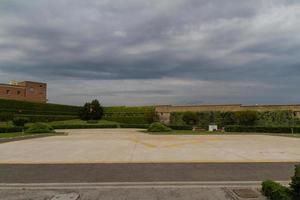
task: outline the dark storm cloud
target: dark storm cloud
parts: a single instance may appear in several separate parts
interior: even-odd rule
[[[60,1],[40,0],[5,0],[0,2],[0,78],[5,81],[12,78],[31,79],[48,82],[57,87],[64,87],[74,80],[81,85],[87,85],[89,81],[95,83],[97,90],[86,88],[83,96],[108,96],[118,94],[124,97],[121,101],[128,102],[131,95],[139,94],[146,99],[134,103],[158,103],[213,102],[220,97],[227,102],[235,100],[253,104],[256,98],[259,102],[281,102],[285,101],[277,95],[279,87],[292,96],[292,101],[300,101],[300,97],[294,93],[294,84],[300,84],[298,76],[300,72],[300,2],[284,0],[257,0],[249,1],[231,0],[227,1],[209,0],[118,0],[114,1],[104,0],[64,0]],[[64,93],[80,97],[79,93],[71,92],[76,88],[70,86]],[[111,86],[123,80],[126,85],[124,90]],[[52,90],[53,101],[60,101],[58,91]],[[98,85],[100,80],[107,80],[100,83],[114,91],[108,91]],[[188,89],[181,85],[182,81],[189,86],[190,93],[181,92]],[[223,93],[216,88],[221,84],[225,87]],[[149,80],[148,86],[140,84],[145,80]],[[245,91],[251,88],[251,99]],[[231,88],[240,95],[232,94]],[[260,90],[268,90],[267,95]],[[156,95],[156,100],[148,98]],[[175,85],[167,81],[175,81]]]

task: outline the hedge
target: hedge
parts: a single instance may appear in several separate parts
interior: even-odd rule
[[[174,130],[191,130],[194,128],[192,126],[186,125],[169,125],[167,126]]]
[[[136,128],[149,129],[147,128],[151,125],[149,124],[120,124],[120,128]]]
[[[53,125],[52,127],[55,129],[84,129],[101,128],[118,128],[118,124],[97,124],[99,125],[95,124],[69,124],[67,125]]]
[[[286,110],[284,111],[275,111],[257,112],[257,119],[254,125],[257,126],[282,126],[286,127],[293,126],[300,126],[300,118],[296,117],[293,111]],[[207,129],[209,124],[212,123],[217,124],[220,128],[229,125],[237,125],[239,120],[237,119],[236,112],[230,112],[209,111],[205,112],[195,112],[199,119],[198,127],[199,126]],[[170,124],[175,125],[186,125],[183,119],[184,112],[172,112],[170,116]],[[250,111],[242,111],[242,113],[248,112]]]
[[[62,105],[58,104],[40,103],[22,101],[10,100],[0,99],[0,112],[8,112],[20,114],[41,115],[78,115],[79,111],[81,107],[79,106]]]
[[[44,122],[59,121],[70,120],[74,119],[78,119],[78,116],[76,115],[29,115],[17,114],[13,116],[20,117],[25,117],[29,118],[30,122]]]
[[[22,132],[23,130],[23,128],[22,127],[12,126],[10,127],[0,127],[0,133],[7,133],[18,132]]]
[[[300,127],[274,127],[256,126],[244,126],[233,125],[229,126],[225,126],[225,132],[248,132],[265,133],[300,133]]]

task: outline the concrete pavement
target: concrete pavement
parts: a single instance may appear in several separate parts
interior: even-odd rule
[[[180,163],[215,162],[300,162],[300,139],[287,137],[260,135],[151,135],[141,132],[137,129],[86,129],[84,130],[66,130],[70,134],[66,136],[57,136],[19,141],[0,144],[0,163],[22,163],[26,164],[39,163],[51,164],[62,163],[163,163]]]

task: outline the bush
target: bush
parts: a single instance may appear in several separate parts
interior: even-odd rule
[[[191,130],[194,128],[192,126],[186,125],[169,125],[167,126],[173,130]]]
[[[139,128],[148,129],[150,125],[148,124],[120,124],[120,128]]]
[[[14,114],[10,112],[1,112],[0,115],[0,121],[10,121],[14,118]]]
[[[13,124],[16,126],[24,127],[26,123],[30,122],[29,121],[29,119],[25,117],[15,117],[13,120]]]
[[[30,122],[45,122],[60,121],[76,119],[80,118],[76,115],[27,115],[19,114],[15,114],[16,117],[24,117],[28,118]]]
[[[294,198],[295,199],[300,199],[300,165],[296,165],[298,166],[295,166],[295,173],[293,177],[292,176],[292,181],[290,185]]]
[[[35,123],[31,125],[30,125],[28,129],[24,132],[29,133],[53,133],[55,132],[53,128],[54,127],[52,127],[49,125],[45,123]]]
[[[149,126],[149,127],[147,131],[150,132],[168,132],[172,131],[172,129],[168,127],[161,123],[157,122],[153,123]]]
[[[300,127],[273,127],[255,126],[243,126],[235,125],[231,125],[229,126],[225,126],[225,131],[228,132],[248,132],[265,133],[300,133]]]
[[[198,113],[192,112],[185,112],[182,117],[182,119],[186,124],[193,125],[193,126],[198,124],[199,122],[199,118],[197,114]]]
[[[63,124],[59,125],[53,125],[52,127],[55,129],[87,129],[92,128],[90,129],[95,128],[118,128],[118,124]]]
[[[23,130],[23,128],[21,127],[15,126],[12,126],[8,127],[0,127],[0,133],[9,133],[18,132],[22,132]]]
[[[104,113],[103,107],[100,104],[98,100],[94,100],[90,103],[87,103],[85,104],[80,112],[80,119],[85,120],[100,120],[102,117]]]
[[[291,192],[289,188],[285,187],[280,184],[273,181],[267,180],[269,181],[264,181],[262,184],[262,191],[263,193],[268,199],[273,200],[292,200]]]
[[[255,123],[258,117],[258,113],[255,111],[239,111],[235,113],[235,117],[237,122],[239,125],[250,126],[255,125]]]
[[[86,122],[89,124],[96,124],[100,121],[96,120],[87,120]]]

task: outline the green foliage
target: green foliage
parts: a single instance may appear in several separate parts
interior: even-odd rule
[[[85,103],[85,104],[81,110],[80,113],[80,119],[85,120],[100,120],[102,117],[104,113],[104,109],[103,108],[100,104],[98,100],[94,100],[90,103]]]
[[[52,127],[49,125],[45,123],[35,123],[31,125],[30,125],[28,129],[24,132],[29,133],[53,133],[55,132],[53,128],[54,127]]]
[[[148,124],[120,124],[120,128],[137,128],[148,129],[150,125]]]
[[[149,127],[147,131],[150,132],[168,132],[172,131],[172,129],[168,127],[161,123],[157,122],[153,123],[149,126]]]
[[[197,113],[193,112],[185,112],[182,117],[183,120],[186,124],[191,125],[197,125],[199,122],[199,116],[198,118]]]
[[[53,128],[56,129],[88,129],[92,128],[90,129],[97,128],[118,128],[118,124],[63,124],[59,125],[53,125]]]
[[[167,126],[173,130],[191,130],[194,128],[192,126],[186,125],[169,125]]]
[[[228,132],[244,132],[261,133],[300,133],[300,127],[282,127],[280,126],[276,127],[266,126],[268,127],[260,126],[246,126],[232,125],[228,125],[230,126],[225,126],[225,131]]]
[[[90,124],[96,124],[100,121],[96,120],[87,120],[87,123]]]
[[[30,122],[43,122],[60,121],[73,119],[77,119],[79,117],[76,115],[27,115],[19,114],[15,114],[16,117],[24,117],[28,118]]]
[[[293,112],[291,111],[274,111],[272,112],[259,112],[258,114],[258,118],[257,125],[264,126],[293,126],[297,125],[297,121],[299,121],[295,116]]]
[[[273,181],[267,180],[269,181],[264,181],[262,184],[262,191],[263,193],[268,199],[273,200],[292,200],[292,197],[291,192],[289,188],[285,187],[280,184]]]
[[[26,123],[30,122],[29,121],[29,119],[25,117],[15,117],[13,120],[13,124],[16,126],[24,127]]]
[[[292,178],[291,184],[290,185],[293,195],[294,199],[297,200],[295,199],[300,199],[300,165],[296,165],[298,166],[295,166],[295,173],[293,177]]]
[[[151,124],[154,120],[155,116],[155,112],[154,107],[147,106],[145,107],[127,107],[124,106],[120,107],[108,107],[104,108],[104,119],[117,122],[131,124]]]
[[[0,129],[0,133],[11,133],[18,132],[22,132],[23,128],[22,127],[14,126],[5,126],[7,127],[1,126]]]
[[[38,103],[22,101],[0,99],[0,111],[3,112],[10,112],[15,114],[19,114],[40,115],[78,115],[79,111],[81,107],[77,106],[62,105],[56,104],[42,103]]]
[[[0,121],[10,121],[14,118],[14,114],[11,112],[0,112]]]
[[[256,111],[252,111],[248,110],[250,111],[241,111],[235,112],[235,118],[238,125],[250,126],[255,125],[255,123],[258,118],[258,113]]]

